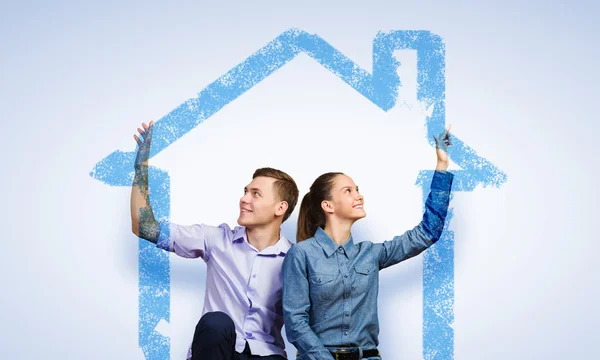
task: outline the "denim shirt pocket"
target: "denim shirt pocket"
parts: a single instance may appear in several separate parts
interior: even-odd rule
[[[369,264],[370,265],[358,265],[354,267],[355,272],[353,284],[353,291],[356,293],[362,293],[368,291],[371,285],[373,278],[376,274],[376,270],[374,266]]]
[[[335,284],[335,275],[317,273],[309,276],[310,290],[311,300],[319,302],[323,302],[330,301],[333,296],[333,291]]]

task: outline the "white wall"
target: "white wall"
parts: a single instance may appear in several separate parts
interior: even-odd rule
[[[441,5],[392,3],[289,4],[279,3],[225,5],[196,3],[83,4],[65,3],[12,5],[0,15],[2,135],[4,250],[0,267],[6,278],[0,301],[2,309],[0,357],[4,359],[47,358],[144,359],[138,343],[138,241],[129,228],[129,187],[110,187],[88,176],[94,165],[115,150],[131,151],[135,148],[132,136],[141,122],[159,119],[291,26],[319,35],[365,69],[371,71],[372,39],[378,30],[423,29],[442,35],[446,44],[446,117],[456,135],[509,176],[502,188],[478,188],[472,192],[454,194],[452,231],[455,235],[455,359],[556,359],[597,357],[598,292],[594,259],[599,249],[592,226],[598,197],[595,137],[599,130],[592,104],[599,73],[593,70],[598,50],[592,44],[594,5],[552,6],[544,3],[488,5],[454,2]],[[152,164],[168,171],[171,179],[171,220],[180,223],[235,224],[238,200],[254,169],[266,165],[283,169],[295,178],[303,194],[317,175],[339,169],[353,177],[365,195],[368,216],[354,227],[359,240],[384,241],[418,223],[422,207],[421,191],[415,184],[417,172],[435,167],[435,154],[425,141],[424,115],[415,103],[415,53],[401,52],[402,101],[387,114],[303,54],[229,105],[151,160]],[[381,273],[380,310],[382,349],[390,360],[422,358],[422,260],[420,256]],[[171,338],[171,359],[183,359],[202,308],[205,268],[202,262],[171,257],[171,321],[159,330]],[[293,239],[297,211],[283,229]],[[322,161],[323,149],[306,143],[307,139],[331,150]]]

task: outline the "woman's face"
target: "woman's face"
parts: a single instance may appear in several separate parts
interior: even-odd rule
[[[331,201],[328,201],[328,212],[332,213],[339,218],[355,221],[366,216],[366,213],[364,207],[364,197],[359,192],[358,187],[351,178],[346,175],[337,175],[334,179],[334,184],[331,191]]]

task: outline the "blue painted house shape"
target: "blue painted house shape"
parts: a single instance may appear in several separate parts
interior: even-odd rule
[[[399,63],[394,57],[395,50],[417,50],[417,100],[434,111],[426,118],[427,139],[432,147],[434,134],[438,134],[445,128],[445,48],[441,37],[428,31],[393,31],[377,34],[373,43],[373,74],[368,73],[347,57],[318,36],[298,29],[289,29],[202,90],[196,98],[187,100],[155,123],[151,157],[157,154],[300,54],[305,53],[384,111],[390,110],[396,103],[400,81],[397,71]],[[453,213],[451,208],[441,240],[423,254],[423,359],[454,359],[454,234],[448,228]],[[170,322],[170,271],[169,254],[157,248],[147,241],[141,240],[139,244],[139,344],[148,360],[170,359],[170,340],[154,329],[161,320]],[[453,171],[455,178],[452,191],[473,191],[477,185],[500,187],[507,179],[507,175],[481,156],[454,135],[448,156],[463,170]],[[90,176],[112,186],[131,186],[133,179],[133,163],[137,152],[115,151],[97,163]],[[150,167],[150,196],[155,215],[160,219],[169,217],[170,199],[170,181],[167,171]],[[415,182],[423,188],[423,203],[429,191],[433,170],[423,170],[419,174]]]

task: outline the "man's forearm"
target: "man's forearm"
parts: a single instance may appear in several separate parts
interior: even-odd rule
[[[156,244],[160,233],[159,223],[155,219],[150,203],[148,180],[148,165],[144,165],[136,169],[132,186],[131,203],[132,232],[139,236]]]

